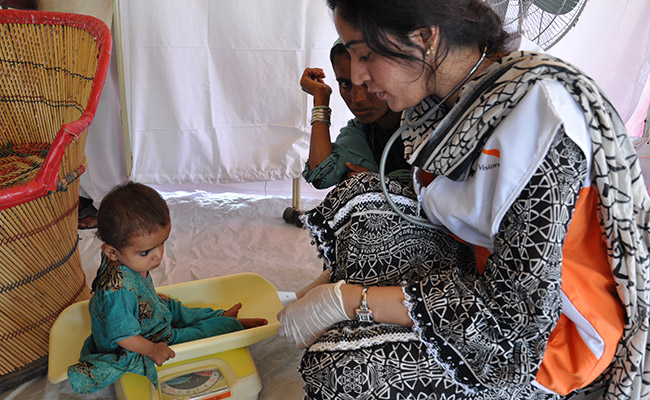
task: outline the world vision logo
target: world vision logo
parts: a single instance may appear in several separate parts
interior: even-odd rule
[[[484,154],[495,157],[500,158],[500,151],[497,149],[483,149],[482,152]]]
[[[500,167],[500,163],[498,162],[494,162],[492,163],[482,163],[478,165],[478,170],[486,171],[494,169]],[[498,160],[500,157],[500,150],[498,149],[483,149],[482,152],[484,154],[492,157],[496,157]]]

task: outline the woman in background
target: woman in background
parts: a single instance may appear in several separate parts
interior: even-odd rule
[[[350,56],[339,38],[330,50],[330,60],[336,76],[340,94],[355,118],[348,121],[347,125],[341,129],[334,143],[330,140],[330,113],[329,102],[332,90],[324,81],[325,75],[321,68],[305,68],[300,81],[301,88],[307,93],[313,96],[313,102],[309,156],[302,176],[317,189],[324,189],[338,184],[345,179],[360,172],[378,172],[382,153],[390,136],[399,128],[400,114],[390,110],[386,103],[367,91],[365,86],[354,85],[351,81]],[[388,176],[398,179],[405,183],[410,181],[410,165],[405,161],[402,141],[398,140],[392,147],[387,157],[386,170]],[[301,212],[289,206],[283,213],[283,220],[299,227],[304,226],[300,220]]]
[[[381,155],[388,140],[399,126],[400,114],[389,109],[385,101],[380,100],[363,85],[354,85],[351,80],[350,56],[340,40],[336,40],[330,52],[330,58],[337,80],[340,94],[348,107],[355,117],[341,130],[334,143],[331,143],[329,128],[330,124],[330,117],[329,101],[332,90],[323,80],[325,76],[323,70],[318,68],[306,68],[301,78],[300,83],[302,90],[313,96],[312,124],[309,157],[302,175],[318,189],[328,188],[337,184],[354,173],[367,171],[378,172]],[[410,176],[410,166],[404,159],[401,141],[391,149],[386,169],[390,176],[398,176],[408,180]]]

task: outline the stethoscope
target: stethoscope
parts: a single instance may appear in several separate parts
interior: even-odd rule
[[[445,226],[431,223],[425,218],[418,216],[409,216],[399,209],[389,194],[386,183],[386,175],[385,171],[388,154],[390,149],[397,139],[401,137],[402,133],[408,129],[412,129],[421,126],[439,107],[439,102],[415,121],[411,120],[414,108],[407,110],[404,121],[397,131],[389,139],[382,153],[379,165],[380,185],[384,196],[387,202],[394,212],[409,222],[419,226],[441,231],[445,232],[449,232]],[[420,207],[419,200],[418,201],[418,207]]]
[[[449,231],[444,225],[431,223],[425,218],[418,216],[409,216],[399,209],[389,194],[386,184],[386,178],[385,169],[389,151],[392,146],[395,142],[407,129],[412,130],[424,124],[439,108],[449,97],[464,85],[480,66],[486,56],[486,51],[483,51],[482,55],[478,61],[461,82],[453,89],[440,101],[420,116],[417,120],[413,121],[413,113],[416,107],[412,107],[406,111],[404,121],[395,133],[389,139],[382,153],[380,160],[379,167],[380,183],[382,191],[389,205],[399,216],[412,223],[419,226],[449,233]],[[418,208],[420,206],[418,199]]]

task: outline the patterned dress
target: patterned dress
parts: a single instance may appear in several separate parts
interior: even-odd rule
[[[565,63],[544,54],[517,52],[490,66],[484,75],[466,85],[456,106],[450,110],[440,110],[418,129],[412,129],[403,135],[405,150],[418,167],[461,183],[476,173],[476,160],[489,136],[538,80],[560,81],[581,108],[591,140],[593,165],[588,170],[585,154],[560,125],[554,133],[543,158],[504,214],[491,241],[491,253],[483,273],[479,273],[474,248],[443,232],[416,226],[398,216],[385,202],[376,173],[358,174],[338,185],[318,207],[302,216],[303,223],[310,231],[334,282],[343,279],[352,284],[402,286],[414,328],[383,324],[365,324],[350,320],[336,324],[305,352],[300,367],[308,399],[562,399],[561,395],[549,393],[534,384],[550,335],[561,316],[562,248],[585,179],[592,176],[598,195],[598,215],[622,306],[626,314],[623,335],[611,365],[590,386],[567,395],[571,397],[605,387],[607,399],[646,399],[649,393],[648,332],[650,289],[650,203],[635,155],[618,115],[590,80]],[[418,200],[411,189],[389,180],[389,190],[395,203],[407,214],[419,216]]]
[[[120,347],[117,342],[128,337],[139,335],[153,342],[165,342],[171,345],[244,329],[236,318],[222,316],[224,310],[186,307],[175,299],[163,300],[157,294],[150,275],[145,278],[123,265],[111,265],[102,252],[102,260],[95,282],[93,295],[88,305],[91,317],[92,333],[86,340],[82,349],[79,363],[68,368],[68,376],[75,391],[79,393],[90,393],[101,389],[116,382],[124,373],[129,372],[145,376],[157,387],[158,381],[154,360],[134,352],[128,351]]]
[[[387,324],[370,324],[348,321],[335,325],[306,351],[300,366],[308,399],[558,399],[562,397],[546,394],[530,384],[543,355],[543,348],[553,326],[550,322],[558,317],[560,305],[552,302],[539,308],[509,307],[508,311],[499,315],[499,328],[510,329],[508,341],[498,341],[488,328],[494,315],[475,311],[493,305],[496,300],[505,302],[528,297],[533,286],[503,290],[496,296],[493,290],[506,282],[499,280],[498,271],[489,285],[478,275],[474,249],[446,233],[417,226],[404,220],[391,210],[383,198],[377,173],[357,174],[342,183],[330,193],[321,205],[307,213],[305,219],[328,268],[332,268],[332,281],[345,280],[349,283],[371,286],[403,285],[409,295],[408,304],[417,329]],[[529,247],[516,249],[507,245],[509,238],[527,235],[524,222],[541,226],[544,222],[535,220],[536,211],[552,204],[571,210],[571,199],[575,200],[580,175],[585,173],[575,148],[567,149],[573,157],[556,157],[564,144],[559,140],[544,166],[531,181],[528,190],[541,190],[551,182],[570,182],[558,192],[566,195],[532,205],[523,198],[517,203],[502,226],[499,237],[503,244],[499,251],[510,260],[500,267],[505,271],[515,263],[513,251],[527,251],[539,258],[551,251],[559,251],[558,243],[551,241],[543,248]],[[418,206],[411,189],[391,180],[389,189],[404,212],[417,216]],[[529,271],[521,277],[523,282],[538,283],[541,276],[545,277],[544,286],[560,285],[560,265],[556,263],[543,270]],[[494,381],[489,387],[478,383],[471,369],[476,368]],[[552,163],[556,160],[566,165],[565,174],[556,177]]]

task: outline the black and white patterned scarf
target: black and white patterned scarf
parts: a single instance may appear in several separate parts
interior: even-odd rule
[[[465,85],[457,103],[448,113],[440,109],[422,125],[408,129],[402,135],[406,155],[411,163],[435,174],[442,175],[454,180],[463,180],[475,173],[477,156],[492,132],[525,95],[530,87],[540,80],[554,80],[562,83],[583,111],[591,135],[593,163],[591,174],[593,183],[599,192],[599,217],[619,295],[625,309],[626,317],[624,330],[608,379],[606,398],[646,398],[650,393],[650,349],[648,345],[648,333],[650,298],[650,261],[648,247],[650,240],[650,198],[642,178],[637,156],[620,117],[606,97],[592,80],[573,67],[549,55],[531,52],[517,51],[490,66],[480,77]],[[426,99],[413,111],[413,121],[436,105],[435,99]]]

